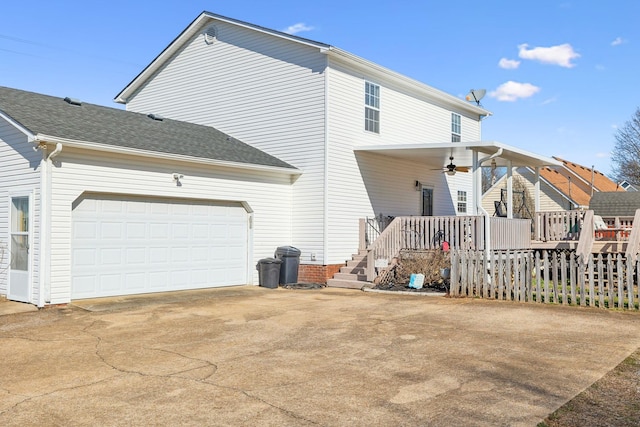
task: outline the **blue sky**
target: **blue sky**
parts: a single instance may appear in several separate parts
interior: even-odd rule
[[[175,0],[49,1],[35,0],[3,4],[0,16],[0,85],[116,107],[112,98],[204,10],[331,44],[456,96],[464,97],[470,89],[488,89],[482,105],[494,114],[483,122],[483,139],[498,141],[548,156],[558,156],[610,174],[611,166],[609,155],[614,146],[616,128],[629,120],[640,103],[637,87],[640,79],[640,3],[634,0],[517,2],[491,0],[454,2],[425,0],[365,1],[234,0],[224,1]]]

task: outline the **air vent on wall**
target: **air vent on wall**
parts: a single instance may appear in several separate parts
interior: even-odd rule
[[[205,42],[209,45],[213,44],[217,39],[218,32],[216,27],[214,26],[216,25],[212,25],[208,27],[207,27],[203,33],[204,38]]]

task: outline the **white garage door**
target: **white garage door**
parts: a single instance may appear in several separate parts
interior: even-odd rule
[[[240,204],[174,200],[130,198],[119,196],[85,197],[74,204],[72,238],[72,287],[71,298],[75,299],[248,284],[248,214]]]

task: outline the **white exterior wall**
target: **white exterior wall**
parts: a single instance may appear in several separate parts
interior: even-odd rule
[[[540,182],[540,211],[560,211],[569,209],[570,203],[568,199],[547,183],[541,179]],[[491,188],[483,195],[482,202],[483,207],[491,216],[495,211],[494,201],[499,201],[501,196],[501,189],[506,189],[506,178],[502,178]],[[514,179],[517,176],[523,178],[523,181],[532,199],[535,199],[535,174],[526,168],[518,168],[513,174]]]
[[[253,283],[258,284],[258,276],[255,267],[259,259],[273,256],[276,247],[282,244],[282,239],[289,239],[291,234],[291,185],[289,177],[277,174],[165,161],[152,162],[149,158],[138,158],[94,152],[83,152],[66,148],[56,159],[52,175],[51,289],[45,293],[52,304],[69,302],[70,296],[72,205],[84,192],[119,194],[205,200],[244,201],[253,211],[253,225],[249,244],[253,243],[252,256],[249,260],[249,266],[253,273]],[[173,172],[183,173],[182,186],[178,187],[172,177]]]
[[[355,69],[333,59],[328,73],[328,224],[327,237],[330,256],[326,263],[330,264],[343,262],[356,252],[358,243],[358,219],[379,214],[390,215],[421,215],[422,194],[415,189],[415,180],[434,190],[434,215],[456,215],[457,190],[467,191],[467,212],[472,211],[472,173],[459,173],[451,178],[420,163],[390,158],[383,155],[362,153],[355,154],[353,148],[357,146],[377,145],[439,143],[451,141],[451,110],[434,104],[422,96],[388,82],[383,77],[369,76],[366,70]],[[365,80],[380,85],[380,134],[364,131],[364,100]],[[480,139],[480,123],[461,114],[462,141],[476,141]]]
[[[31,265],[31,292],[30,303],[37,304],[39,296],[37,286],[40,277],[39,252],[40,248],[38,244],[40,233],[40,193],[41,185],[40,162],[42,158],[42,153],[36,150],[33,143],[28,142],[27,136],[19,131],[12,125],[0,118],[0,294],[7,295],[8,270],[10,258],[8,249],[9,243],[9,220],[10,198],[12,194],[20,193],[20,195],[26,192],[32,196],[32,203],[30,207],[31,221],[32,226],[30,247]]]
[[[311,252],[317,255],[317,265],[324,262],[324,131],[325,127],[324,104],[325,100],[324,79],[326,56],[314,48],[230,24],[212,20],[217,28],[218,40],[208,46],[201,35],[196,36],[145,85],[128,101],[127,110],[145,113],[158,113],[167,117],[211,126],[281,159],[304,171],[293,186],[293,202],[284,216],[294,219],[290,237],[280,236],[278,245],[294,245],[302,251],[301,262],[309,263]],[[271,198],[274,208],[282,205],[277,198]]]

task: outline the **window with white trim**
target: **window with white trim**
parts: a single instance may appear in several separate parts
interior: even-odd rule
[[[458,213],[466,213],[467,211],[467,192],[465,191],[457,191],[457,209]]]
[[[461,117],[460,115],[455,113],[451,113],[451,141],[454,142],[460,142],[461,138]]]
[[[380,119],[380,86],[369,82],[365,82],[365,130],[370,132],[379,133]]]

